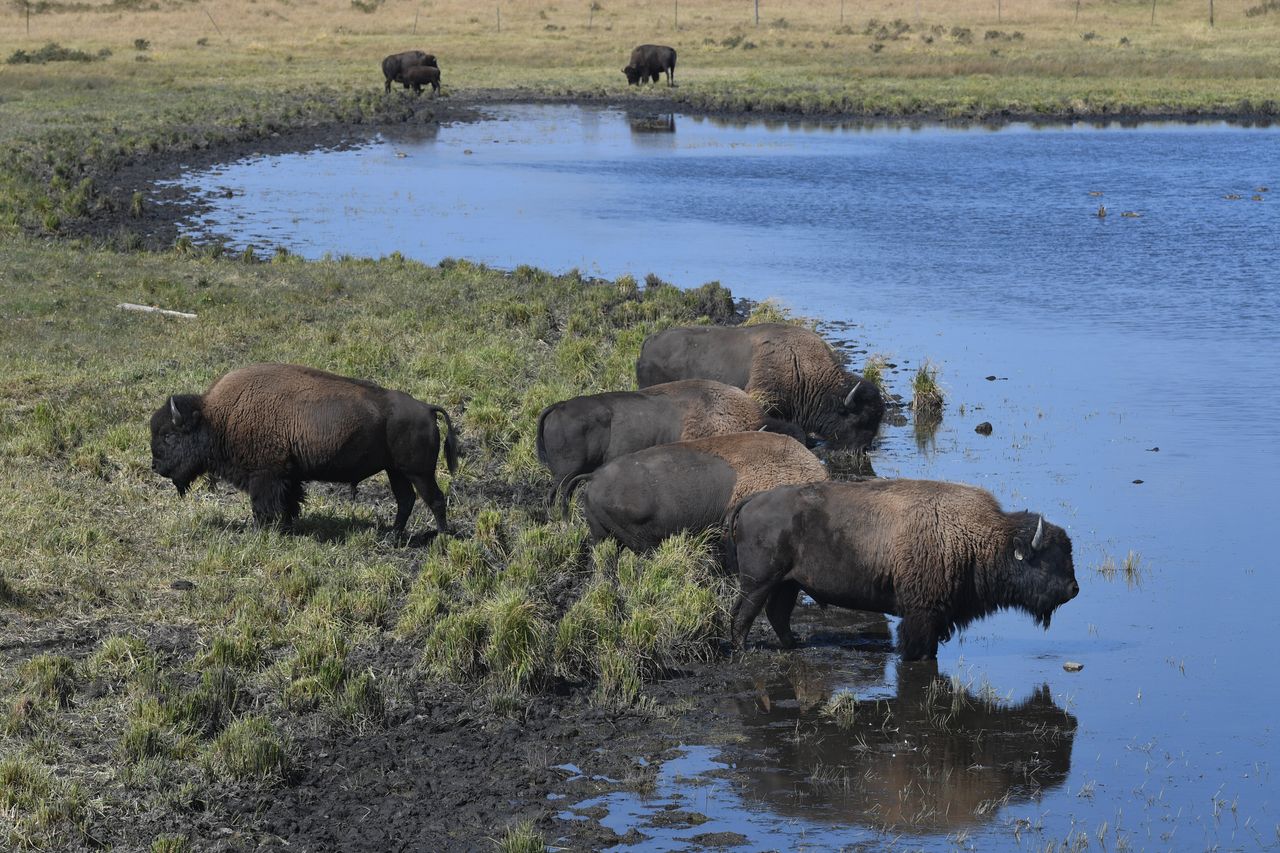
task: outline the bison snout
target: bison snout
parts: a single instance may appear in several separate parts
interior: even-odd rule
[[[1080,590],[1079,583],[1072,579],[1068,587],[1068,600],[1075,598],[1079,594]]]

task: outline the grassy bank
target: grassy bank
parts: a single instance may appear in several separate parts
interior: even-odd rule
[[[272,784],[306,761],[290,745],[300,731],[358,732],[385,724],[424,683],[472,684],[492,712],[518,716],[527,699],[556,687],[593,692],[598,703],[635,703],[645,678],[671,664],[710,653],[719,634],[723,594],[703,543],[678,539],[644,560],[607,545],[589,549],[581,522],[547,517],[539,502],[549,483],[532,452],[536,414],[545,404],[576,393],[628,386],[643,335],[664,325],[725,314],[729,295],[714,285],[692,293],[628,280],[598,284],[523,268],[510,275],[462,262],[432,268],[404,260],[252,263],[180,252],[120,254],[20,239],[2,243],[0,364],[0,618],[4,648],[0,674],[0,838],[16,847],[81,843],[152,808],[182,813],[214,783],[251,781]],[[228,368],[264,359],[292,361],[375,379],[451,409],[463,440],[464,461],[454,478],[442,472],[457,537],[400,545],[387,530],[395,504],[381,476],[364,485],[354,501],[344,489],[314,487],[295,535],[253,528],[245,496],[227,487],[200,487],[184,500],[149,470],[148,414],[172,392],[199,390]],[[120,301],[149,302],[199,314],[191,321],[118,311]],[[410,530],[431,529],[430,516],[419,506]]]

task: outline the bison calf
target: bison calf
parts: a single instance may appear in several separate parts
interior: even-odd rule
[[[415,50],[389,55],[383,59],[382,65],[385,81],[384,92],[389,93],[393,82],[404,82],[402,78],[403,71],[408,68],[416,66],[426,66],[437,67],[437,61],[435,56],[421,51]],[[405,83],[405,87],[409,89],[409,84]]]
[[[456,434],[446,411],[398,391],[385,389],[371,382],[343,377],[306,367],[281,364],[257,364],[233,371],[216,380],[203,395],[173,395],[151,417],[152,470],[173,481],[181,495],[203,473],[226,480],[250,495],[255,521],[262,525],[279,520],[288,526],[297,516],[305,495],[303,482],[320,481],[354,484],[380,471],[386,471],[397,505],[394,529],[402,534],[415,502],[415,489],[431,510],[441,533],[447,530],[445,498],[434,478],[441,442],[436,416],[443,416],[448,432],[443,445],[449,471],[456,471],[458,450]]]
[[[762,400],[767,412],[797,424],[832,443],[855,450],[867,449],[877,434],[884,412],[883,396],[875,384],[845,370],[833,350],[821,336],[805,328],[786,324],[762,324],[736,327],[673,327],[645,339],[635,368],[640,388],[681,379],[700,378],[719,381],[743,389]]]
[[[820,603],[901,616],[897,646],[904,661],[936,657],[938,643],[973,621],[1005,607],[1025,610],[1047,629],[1053,612],[1080,592],[1073,571],[1071,541],[1064,530],[1029,512],[1004,513],[990,493],[967,485],[910,480],[875,480],[781,487],[748,499],[734,511],[726,526],[726,564],[740,576],[741,592],[733,611],[732,641],[740,647],[762,607],[784,648],[794,645],[789,620],[800,590]]]
[[[654,446],[721,434],[761,430],[788,434],[803,442],[805,433],[793,425],[765,417],[759,404],[743,390],[709,380],[685,380],[652,386],[641,391],[611,392],[575,397],[544,408],[538,417],[536,447],[538,458],[550,471],[554,482],[547,501],[553,502],[558,491],[573,477],[587,473],[616,458]]]
[[[631,53],[628,65],[622,69],[627,78],[629,85],[637,85],[649,79],[654,83],[658,82],[662,73],[666,72],[669,86],[674,86],[674,73],[676,62],[676,51],[668,46],[647,44],[638,46]]]
[[[402,73],[401,78],[407,88],[411,87],[416,94],[420,94],[424,85],[430,85],[434,93],[438,93],[440,89],[440,68],[423,65],[408,67]]]
[[[574,489],[585,482],[583,496],[584,510],[594,541],[613,537],[636,553],[658,546],[665,538],[683,531],[700,532],[721,522],[730,506],[748,496],[784,484],[823,481],[829,476],[821,462],[801,444],[788,436],[759,432],[721,435],[654,447],[618,458],[589,474],[573,479],[566,488],[563,498],[566,508]]]

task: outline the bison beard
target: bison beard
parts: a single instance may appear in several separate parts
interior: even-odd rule
[[[731,512],[725,531],[726,564],[739,576],[742,590],[733,610],[733,641],[739,646],[762,608],[784,648],[795,644],[789,621],[800,590],[821,603],[900,616],[899,650],[904,660],[936,657],[938,644],[976,619],[1005,608],[1022,609],[1047,629],[1055,609],[1078,594],[1068,536],[1062,529],[1029,512],[1005,513],[988,493],[970,486],[926,481],[884,480],[777,488],[749,499]]]

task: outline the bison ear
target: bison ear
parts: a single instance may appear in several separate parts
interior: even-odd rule
[[[1014,552],[1015,559],[1019,561],[1023,561],[1025,556],[1023,551],[1021,547],[1015,547]]]

